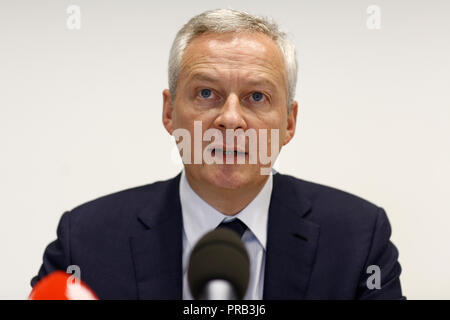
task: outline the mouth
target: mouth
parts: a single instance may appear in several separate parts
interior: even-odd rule
[[[212,151],[212,155],[221,154],[226,155],[243,156],[247,155],[247,153],[242,151],[235,150],[231,150],[229,151],[222,148],[213,148]]]

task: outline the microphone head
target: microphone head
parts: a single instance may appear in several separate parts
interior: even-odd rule
[[[225,228],[218,228],[204,235],[197,243],[193,249],[190,258],[188,270],[188,282],[194,299],[199,299],[206,284],[212,280],[224,280],[229,282],[234,289],[238,299],[243,299],[247,289],[250,274],[249,270],[250,266],[249,257],[246,249],[243,243],[239,237],[235,232]]]
[[[85,283],[78,279],[74,279],[74,277],[62,271],[55,271],[42,279],[34,286],[32,291],[29,296],[28,300],[98,300],[97,296],[94,293]]]

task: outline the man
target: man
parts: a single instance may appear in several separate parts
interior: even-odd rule
[[[355,196],[330,188],[277,173],[273,174],[270,169],[278,153],[294,136],[298,105],[294,99],[297,71],[295,48],[274,23],[239,11],[221,9],[205,12],[191,19],[178,33],[171,49],[169,65],[169,90],[163,90],[163,123],[166,130],[177,138],[184,163],[184,171],[173,179],[131,189],[103,197],[82,205],[63,215],[58,228],[58,239],[47,247],[39,274],[32,279],[32,285],[49,273],[57,269],[65,270],[69,265],[79,265],[81,277],[101,299],[192,299],[186,277],[190,251],[198,240],[207,232],[230,220],[238,221],[244,228],[242,239],[250,256],[250,281],[245,299],[403,299],[399,279],[401,268],[398,262],[398,251],[389,239],[391,231],[388,219],[383,209]],[[270,153],[268,162],[260,156]]]

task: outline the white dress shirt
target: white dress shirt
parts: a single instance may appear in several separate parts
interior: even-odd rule
[[[189,262],[190,253],[197,242],[203,235],[217,227],[221,222],[238,218],[247,225],[248,228],[242,236],[242,240],[248,252],[250,260],[250,278],[245,300],[261,300],[263,296],[265,258],[266,247],[268,214],[273,184],[272,174],[270,174],[264,186],[257,196],[241,211],[237,214],[231,217],[223,214],[211,206],[201,198],[191,188],[183,170],[179,189],[183,221],[183,257],[182,261],[183,275],[183,300],[189,300],[193,299],[187,280],[187,269]]]

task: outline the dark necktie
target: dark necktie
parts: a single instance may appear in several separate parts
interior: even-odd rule
[[[237,233],[240,238],[241,238],[243,234],[247,229],[248,228],[240,219],[236,218],[234,220],[220,223],[218,227],[216,228],[227,228]]]

